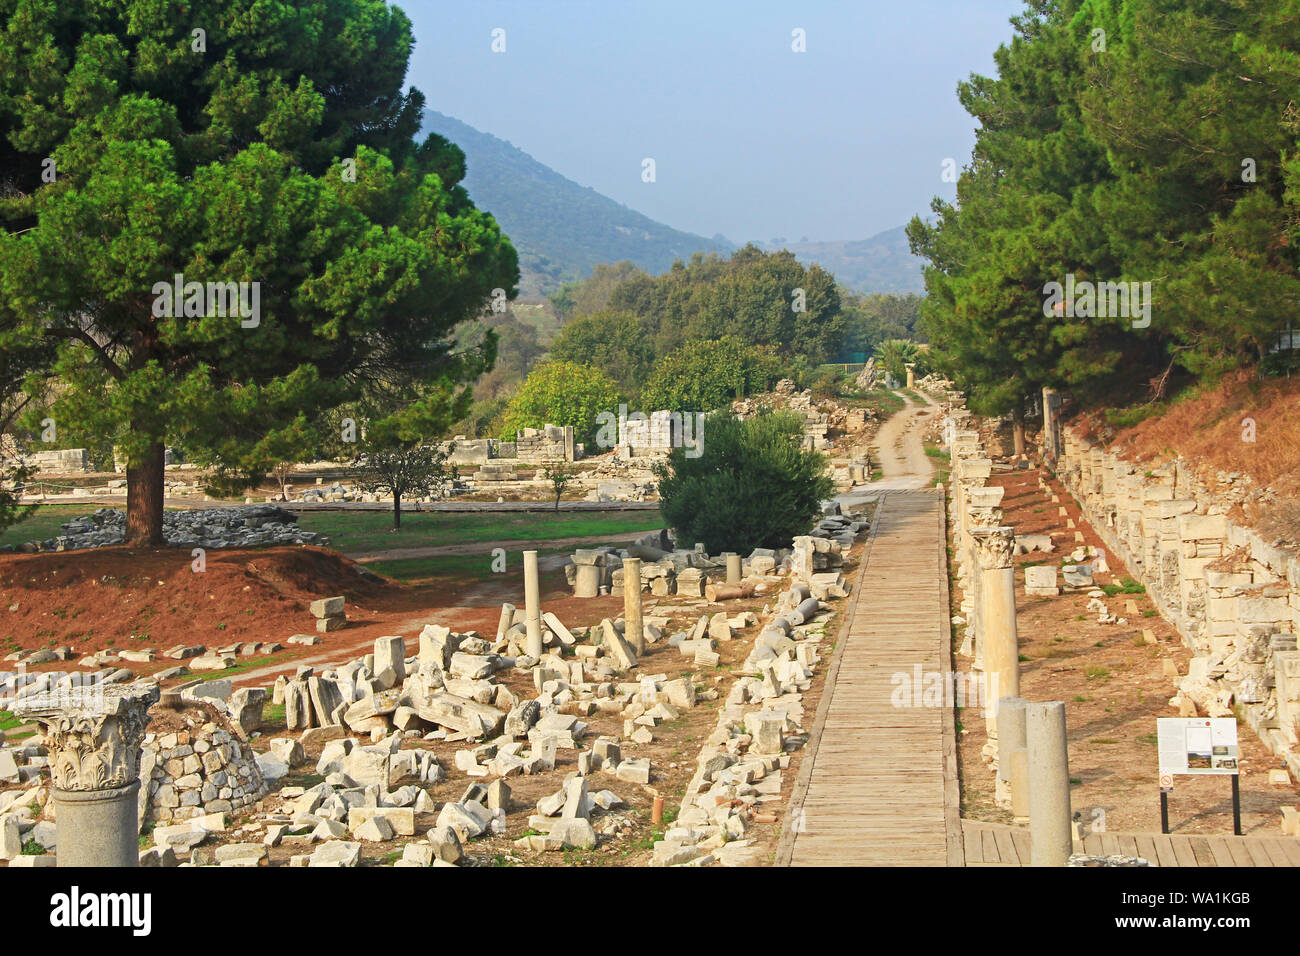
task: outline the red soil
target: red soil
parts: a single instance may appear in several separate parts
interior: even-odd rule
[[[161,649],[180,643],[226,644],[243,641],[281,640],[313,628],[307,605],[318,597],[343,594],[348,598],[350,615],[394,588],[362,578],[353,562],[319,548],[280,548],[207,552],[205,571],[193,571],[189,553],[172,549],[143,550],[114,547],[101,549],[31,555],[0,556],[0,620],[4,637],[25,649],[65,643],[86,654],[103,646],[129,647],[128,641]]]
[[[1193,461],[1213,486],[1213,471],[1240,472],[1289,496],[1300,493],[1300,378],[1259,380],[1245,369],[1179,399],[1155,416],[1126,429],[1111,428],[1097,415],[1077,419],[1070,424],[1081,426],[1086,436],[1111,442],[1118,450],[1150,468],[1180,454]],[[1253,440],[1243,440],[1254,429]]]
[[[153,648],[160,653],[177,644],[201,644],[210,649],[243,642],[285,642],[292,634],[316,632],[308,606],[315,599],[342,594],[346,599],[347,627],[321,636],[321,646],[287,645],[270,663],[258,667],[258,684],[268,683],[266,671],[293,670],[297,658],[343,662],[366,651],[376,637],[392,634],[408,636],[408,653],[415,653],[411,638],[425,622],[495,636],[502,600],[523,605],[522,568],[485,582],[444,576],[413,584],[368,580],[355,562],[329,549],[301,547],[208,551],[203,573],[192,570],[188,551],[112,548],[30,555],[0,555],[0,656],[16,650],[70,645],[75,653],[72,663],[99,649]],[[593,624],[621,612],[622,596],[574,600],[560,570],[541,574],[543,607],[573,625]],[[122,664],[140,674],[147,674],[179,663],[162,657],[151,664]],[[66,670],[70,662],[55,662],[32,668]],[[236,677],[249,680],[251,672]]]

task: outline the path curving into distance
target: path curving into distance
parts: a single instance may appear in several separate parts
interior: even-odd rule
[[[940,408],[926,397],[925,404],[910,401],[881,427],[876,439],[883,479],[839,497],[844,505],[874,500],[878,503],[827,674],[826,684],[791,798],[776,862],[787,866],[960,866],[965,864],[956,758],[955,719],[951,707],[899,705],[897,677],[952,672],[945,528],[945,495],[934,487],[920,434]]]

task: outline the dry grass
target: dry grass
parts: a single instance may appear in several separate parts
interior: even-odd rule
[[[1284,544],[1293,546],[1300,545],[1300,501],[1293,498],[1285,498],[1259,508],[1257,523],[1258,530],[1270,541],[1281,540]]]
[[[1244,369],[1211,386],[1197,390],[1171,403],[1163,413],[1116,432],[1114,439],[1117,449],[1141,462],[1156,466],[1178,455],[1194,460],[1205,471],[1243,472],[1260,484],[1288,494],[1300,492],[1300,396],[1300,378],[1260,380]],[[1254,441],[1248,441],[1250,422],[1254,422]]]

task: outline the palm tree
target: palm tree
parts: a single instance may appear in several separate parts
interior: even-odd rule
[[[907,375],[907,365],[917,362],[919,351],[915,342],[899,339],[892,339],[881,342],[876,348],[875,355],[877,365],[887,371],[896,381],[905,382]]]

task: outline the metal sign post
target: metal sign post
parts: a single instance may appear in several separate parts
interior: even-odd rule
[[[1158,745],[1161,800],[1161,833],[1169,834],[1168,811],[1168,794],[1172,791],[1174,775],[1231,775],[1234,835],[1241,836],[1237,722],[1235,718],[1199,718],[1157,718],[1157,741]]]

